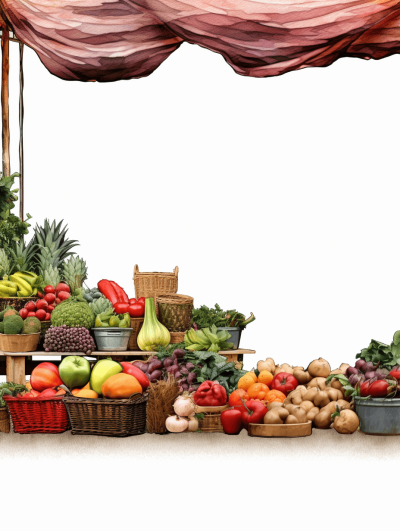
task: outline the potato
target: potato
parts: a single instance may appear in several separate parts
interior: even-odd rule
[[[257,364],[257,368],[259,372],[262,372],[262,370],[266,370],[274,374],[275,368],[275,363],[273,359],[272,358],[268,358],[264,361],[260,360]]]
[[[343,374],[343,372],[339,369],[334,369],[336,370],[332,370],[330,373],[330,375],[337,374]]]
[[[350,403],[347,401],[343,399],[339,399],[337,402],[337,406],[338,405],[340,410],[349,409],[351,409]]]
[[[307,422],[307,414],[304,409],[299,406],[296,406],[291,409],[290,414],[291,415],[295,416],[297,419],[298,423],[303,423]]]
[[[306,384],[311,381],[312,378],[308,371],[300,370],[296,368],[293,372],[293,376],[296,378],[300,385],[301,384]]]
[[[295,416],[293,415],[289,415],[286,419],[285,424],[298,424],[299,422]]]
[[[350,366],[350,365],[346,363],[342,363],[339,368],[342,372],[344,374],[345,374],[347,370]]]
[[[309,401],[303,401],[300,405],[300,407],[306,411],[306,413],[311,410],[311,409],[315,407],[314,403],[313,402],[308,400]]]
[[[314,377],[307,385],[308,390],[311,387],[316,387],[322,390],[326,389],[327,385],[326,384],[326,378],[322,377]]]
[[[298,370],[304,371],[304,367],[300,366],[292,366],[293,371]]]
[[[329,429],[332,423],[331,413],[327,409],[323,408],[314,418],[313,422],[316,427],[320,429]]]
[[[335,416],[333,426],[335,430],[339,433],[344,434],[351,434],[358,430],[359,424],[359,419],[356,413],[350,410],[345,410],[340,412],[340,416]]]
[[[298,407],[293,404],[289,403],[288,404],[284,404],[284,408],[288,410],[291,414],[292,409],[296,407]]]
[[[298,386],[295,390],[290,392],[284,401],[284,404],[291,403],[299,405],[303,400],[303,396],[307,391],[307,389],[303,386]]]
[[[291,374],[293,374],[293,370],[291,366],[285,363],[280,366],[277,366],[275,369],[274,376],[283,372]]]
[[[314,406],[314,407],[307,412],[307,420],[312,421],[314,420],[315,416],[319,414],[320,410],[320,409]]]
[[[344,391],[343,386],[340,382],[340,381],[335,378],[329,382],[329,383],[328,387],[332,387],[332,388],[340,390],[343,394],[344,396]]]
[[[278,408],[283,407],[283,403],[279,402],[269,402],[267,405],[267,407],[268,411]]]
[[[335,401],[331,401],[333,402],[330,402],[319,411],[323,412],[321,411],[327,411],[331,415],[335,412],[337,404],[337,402]]]
[[[282,407],[283,408],[276,408],[271,410],[266,413],[263,420],[264,424],[283,424],[289,413],[286,409]]]
[[[328,405],[331,401],[327,391],[325,390],[326,391],[321,391],[316,394],[313,401],[315,406],[321,408],[322,408]]]
[[[331,372],[331,368],[328,362],[322,358],[317,359],[312,362],[311,362],[307,369],[309,373],[313,378],[318,377],[322,377],[327,378]]]
[[[309,389],[308,389],[306,393],[303,396],[303,401],[309,401],[314,402],[314,399],[317,393],[319,393],[319,392],[318,388],[314,387],[313,387]]]
[[[326,387],[325,391],[328,395],[331,401],[335,401],[343,399],[343,394],[340,390],[333,388]]]

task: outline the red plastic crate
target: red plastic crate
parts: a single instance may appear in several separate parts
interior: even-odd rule
[[[30,399],[16,398],[5,395],[4,398],[9,409],[14,428],[14,432],[23,434],[44,433],[61,433],[70,429],[70,423],[66,408],[62,400],[63,396],[44,398],[39,399],[31,398]]]

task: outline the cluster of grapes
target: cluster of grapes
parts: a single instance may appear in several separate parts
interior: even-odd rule
[[[46,333],[45,337],[44,346],[46,352],[82,352],[88,355],[92,353],[96,348],[95,343],[90,334],[89,330],[83,327],[75,328],[69,328],[65,325],[57,327],[50,327]]]

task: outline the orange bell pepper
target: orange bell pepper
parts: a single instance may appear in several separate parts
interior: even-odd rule
[[[265,400],[266,395],[269,391],[269,387],[266,385],[262,383],[255,383],[249,387],[247,391],[248,396],[252,399],[259,400]]]
[[[245,390],[241,389],[236,389],[238,390],[233,391],[229,397],[229,406],[233,407],[238,410],[241,411],[245,411],[245,407],[243,404],[242,399],[245,403],[248,399],[249,401],[249,396]]]
[[[283,403],[283,402],[286,398],[285,394],[277,390],[270,390],[265,396],[264,400],[268,403],[271,402],[279,402]]]

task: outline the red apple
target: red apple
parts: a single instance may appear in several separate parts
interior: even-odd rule
[[[40,309],[36,311],[35,316],[41,321],[45,320],[46,315],[46,311],[44,309]]]
[[[26,303],[25,308],[26,310],[27,308],[28,312],[34,312],[36,310],[36,306],[34,302],[33,301],[29,301],[31,302]]]
[[[70,289],[68,285],[64,283],[59,283],[56,287],[56,291],[57,293],[66,291],[66,292],[70,293]]]
[[[53,305],[49,305],[47,309],[47,312],[51,314],[54,309],[54,306]]]
[[[19,315],[20,315],[22,319],[26,319],[29,313],[29,312],[27,308],[23,308],[19,311]]]
[[[27,317],[36,317],[36,312],[31,311],[29,312],[28,313]]]
[[[45,318],[45,319],[43,320],[48,321],[51,319],[51,315],[50,313],[46,313]]]
[[[47,310],[48,306],[48,302],[44,299],[40,299],[42,300],[37,301],[36,305],[36,309],[39,310]]]
[[[55,290],[54,286],[50,285],[49,285],[45,287],[44,290],[46,294],[54,294],[56,290]]]
[[[58,298],[61,300],[59,301],[63,301],[69,298],[72,295],[68,292],[64,291],[60,291],[59,293],[58,291]]]
[[[56,298],[55,294],[53,293],[49,293],[44,296],[44,300],[49,304],[53,304],[55,302]]]

